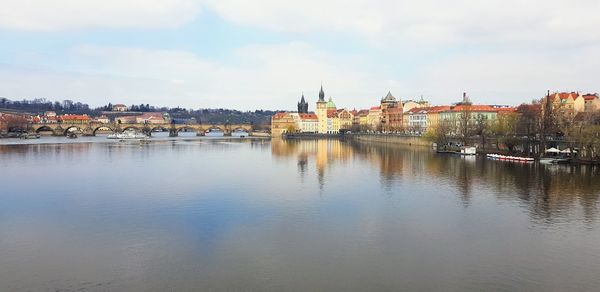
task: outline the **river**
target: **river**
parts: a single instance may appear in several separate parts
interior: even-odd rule
[[[366,291],[591,291],[600,288],[600,172],[598,168],[513,163],[435,154],[430,149],[332,140],[291,141],[252,139],[184,137],[152,139],[151,144],[111,141],[101,138],[66,139],[45,137],[34,141],[0,140],[0,157],[0,291],[107,291]]]

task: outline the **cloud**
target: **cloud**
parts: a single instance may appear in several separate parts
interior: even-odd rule
[[[175,27],[194,19],[200,11],[200,4],[193,0],[121,0],[117,1],[97,0],[55,0],[51,1],[41,0],[4,0],[0,12],[0,29],[11,30],[38,31],[76,30],[102,28],[116,29],[121,28],[148,28]]]
[[[558,43],[599,41],[600,31],[596,29],[600,24],[597,13],[600,9],[600,2],[593,0],[585,0],[574,3],[557,0],[538,1],[506,0],[477,1],[471,0],[441,1],[428,0],[414,1],[393,1],[379,0],[281,1],[207,0],[206,5],[230,22],[277,31],[295,33],[306,33],[328,31],[344,31],[358,34],[375,43],[408,44],[415,41],[430,43],[491,43],[495,44],[533,42]]]
[[[78,46],[70,49],[64,65],[72,70],[67,72],[59,68],[49,68],[45,70],[0,70],[0,87],[13,96],[26,97],[50,97],[54,96],[85,100],[97,105],[111,102],[140,103],[151,103],[170,106],[181,105],[187,107],[220,107],[244,109],[292,109],[296,100],[304,91],[309,101],[314,102],[320,83],[324,83],[327,94],[332,96],[340,106],[367,106],[376,101],[386,88],[385,79],[378,79],[384,76],[371,74],[370,62],[361,56],[329,53],[302,42],[291,42],[277,45],[249,45],[236,49],[226,61],[217,62],[187,51],[95,46],[89,45]],[[368,92],[368,88],[381,88],[376,92]],[[23,84],[37,84],[33,88]]]

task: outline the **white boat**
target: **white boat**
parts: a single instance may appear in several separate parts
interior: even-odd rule
[[[534,158],[526,157],[510,156],[497,154],[487,154],[486,157],[490,159],[501,160],[509,161],[522,162],[533,162],[534,160]]]
[[[476,147],[469,147],[465,146],[460,148],[460,154],[463,155],[476,155]]]
[[[108,135],[107,138],[110,139],[118,139],[122,140],[133,139],[147,139],[148,137],[147,135],[133,131],[126,131],[122,133],[117,133]]]

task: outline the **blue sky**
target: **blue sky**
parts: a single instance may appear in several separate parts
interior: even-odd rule
[[[597,92],[599,87],[600,19],[595,15],[600,9],[599,1],[577,1],[577,5],[559,1],[478,1],[458,0],[451,3],[427,0],[420,1],[348,0],[317,1],[167,0],[76,1],[4,0],[0,22],[0,95],[14,99],[42,97],[54,100],[73,99],[96,105],[109,103],[148,103],[167,106],[202,107],[222,107],[244,109],[292,109],[302,92],[313,104],[321,83],[339,107],[364,108],[374,105],[389,90],[400,99],[416,99],[422,95],[436,105],[457,101],[465,90],[476,103],[517,104],[541,97],[547,90]]]

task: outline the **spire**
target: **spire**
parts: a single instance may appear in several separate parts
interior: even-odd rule
[[[325,94],[324,93],[322,83],[321,86],[319,94],[319,101],[324,101]]]
[[[302,92],[301,103],[305,103],[305,98],[303,93]]]

